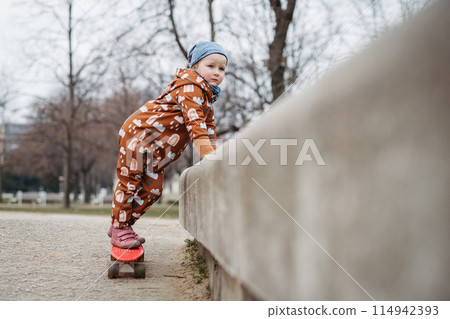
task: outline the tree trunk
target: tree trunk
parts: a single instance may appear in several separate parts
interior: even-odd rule
[[[84,203],[89,204],[90,202],[90,198],[92,193],[91,188],[91,186],[89,182],[89,175],[88,171],[83,171],[82,174],[84,193]]]
[[[180,50],[187,60],[188,56],[188,53],[182,44],[178,32],[175,22],[174,15],[174,0],[168,0],[170,12],[169,10],[169,16],[172,26],[172,33],[174,34],[176,42]]]
[[[80,173],[79,171],[75,171],[75,172],[73,175],[74,180],[73,181],[72,185],[73,189],[73,200],[76,202],[78,200],[80,193]]]
[[[215,40],[215,27],[213,11],[212,5],[214,0],[208,0],[208,8],[210,25],[211,41],[214,42]]]
[[[64,208],[69,209],[70,207],[70,185],[72,165],[71,160],[71,147],[68,146],[66,150],[65,149],[64,160],[63,174],[64,180],[64,188],[63,186],[64,194]]]
[[[90,169],[82,169],[80,170],[81,178],[81,182],[80,184],[82,188],[84,195],[84,203],[89,204],[90,202],[90,198],[92,193],[92,189],[90,184],[89,181],[89,173]]]
[[[75,100],[75,96],[74,92],[75,88],[75,84],[73,74],[73,62],[72,39],[72,1],[68,1],[68,9],[69,13],[68,18],[69,19],[68,26],[69,62],[69,107],[66,126],[66,146],[64,164],[64,208],[70,208],[70,189],[72,169],[72,153],[73,147],[72,143],[73,127],[74,116]]]
[[[276,101],[280,96],[284,94],[285,88],[284,77],[286,60],[283,56],[283,52],[286,45],[286,38],[289,26],[292,21],[294,9],[295,9],[296,0],[289,0],[286,9],[282,9],[280,0],[270,0],[271,7],[275,14],[276,22],[274,39],[269,45],[269,69],[271,76],[272,102]]]

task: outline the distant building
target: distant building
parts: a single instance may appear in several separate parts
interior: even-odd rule
[[[3,123],[0,126],[0,150],[1,158],[3,159],[4,152],[7,152],[17,147],[18,145],[18,141],[21,135],[25,133],[29,129],[29,125],[25,124],[11,123]]]
[[[17,146],[18,141],[21,135],[25,133],[29,130],[29,126],[28,124],[20,123],[22,124],[14,123],[6,123],[5,138],[7,144],[8,150],[16,148]]]

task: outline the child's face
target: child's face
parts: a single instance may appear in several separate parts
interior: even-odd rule
[[[226,63],[227,61],[224,55],[218,54],[211,54],[202,59],[193,66],[193,70],[197,71],[208,83],[210,85],[215,87],[219,85],[223,81],[225,73]]]

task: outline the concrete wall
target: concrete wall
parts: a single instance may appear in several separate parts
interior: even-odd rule
[[[180,203],[180,222],[204,247],[230,284],[224,285],[218,276],[213,276],[212,283],[216,299],[318,300],[450,300],[450,146],[450,17],[450,1],[440,1],[325,76],[312,87],[293,94],[281,100],[257,121],[236,135],[235,148],[226,143],[223,147],[223,160],[206,160],[182,173],[181,192],[186,192]],[[311,148],[306,149],[312,160],[296,165],[303,143],[311,138],[327,165],[318,165]],[[272,139],[295,138],[299,145],[287,147],[286,165],[281,165],[280,146],[269,144]],[[260,139],[267,139],[258,152],[267,165],[259,165],[246,146],[249,140],[255,146]],[[242,163],[248,155],[251,160],[247,166]]]

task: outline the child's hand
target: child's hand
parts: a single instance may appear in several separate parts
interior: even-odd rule
[[[202,138],[198,139],[195,139],[193,142],[196,149],[199,154],[201,159],[205,158],[203,157],[205,156],[215,151],[215,150],[212,144],[209,139],[210,138]]]

